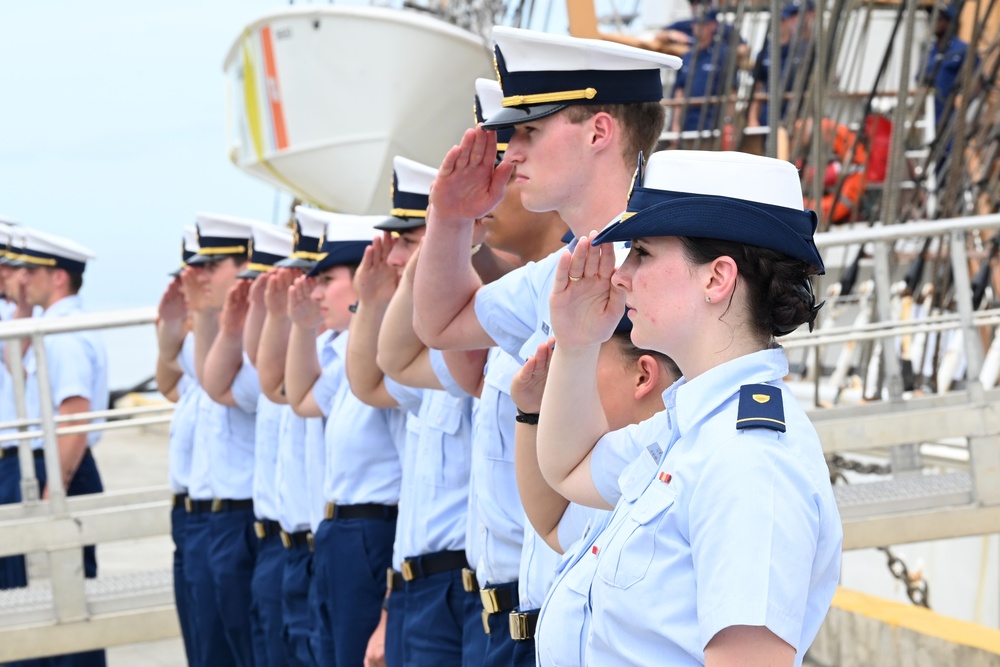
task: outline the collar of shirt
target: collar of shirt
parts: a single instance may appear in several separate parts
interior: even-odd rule
[[[663,400],[673,429],[676,424],[677,434],[682,434],[705,419],[708,415],[737,393],[742,385],[770,382],[782,379],[788,372],[788,362],[782,347],[771,348],[743,356],[715,367],[690,381],[682,378],[663,393]]]
[[[77,295],[71,295],[63,298],[50,305],[43,313],[42,317],[52,317],[65,315],[71,313],[80,311],[82,307],[81,298]]]

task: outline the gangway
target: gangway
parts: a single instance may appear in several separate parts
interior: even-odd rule
[[[68,498],[61,485],[56,435],[169,423],[173,411],[170,405],[94,411],[67,419],[54,417],[43,340],[46,335],[75,331],[145,325],[155,322],[155,308],[139,309],[47,319],[34,318],[0,323],[0,339],[9,350],[18,420],[0,426],[19,431],[0,436],[0,446],[18,441],[18,455],[21,463],[23,504],[0,506],[0,556],[27,554],[29,587],[0,591],[0,663],[21,659],[173,637],[179,635],[170,570],[153,570],[86,580],[83,575],[82,547],[86,545],[169,535],[171,497],[167,486],[101,493]],[[39,372],[40,419],[27,419],[21,354],[23,338],[31,340]],[[41,501],[29,441],[42,436],[50,497]],[[67,420],[79,425],[59,426]],[[109,418],[116,421],[92,422]]]
[[[839,246],[872,247],[878,321],[864,328],[818,329],[812,333],[796,332],[782,341],[786,349],[813,348],[867,339],[881,339],[886,391],[884,401],[848,407],[816,410],[810,414],[826,453],[888,451],[892,464],[892,479],[833,487],[845,527],[845,550],[1000,532],[1000,398],[1000,390],[985,390],[979,380],[984,358],[979,327],[1000,325],[1000,309],[973,311],[967,247],[969,233],[1000,228],[1000,214],[983,216],[936,220],[821,233],[815,237],[820,251]],[[957,314],[915,321],[891,319],[890,253],[898,239],[946,238],[954,283]],[[943,394],[904,399],[902,371],[892,340],[905,333],[942,331],[961,330],[967,367],[965,388]],[[965,468],[933,473],[922,464],[919,444],[957,439],[962,443],[969,462]]]

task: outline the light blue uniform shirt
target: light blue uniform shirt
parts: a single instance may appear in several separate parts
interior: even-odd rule
[[[326,449],[326,475],[324,485],[324,499],[342,506],[369,503],[388,505],[398,505],[401,479],[402,413],[398,410],[375,409],[361,402],[351,391],[345,375],[345,357],[349,331],[335,337],[329,345],[334,354],[333,360],[323,371],[313,388],[313,396],[327,418],[325,435]]]
[[[820,443],[810,421],[781,378],[789,371],[783,350],[777,348],[750,354],[712,369],[689,382],[677,382],[663,394],[666,409],[642,425],[659,425],[659,434],[646,430],[647,439],[631,444],[643,451],[620,475],[621,498],[608,525],[581,560],[595,562],[590,598],[593,613],[585,658],[588,664],[704,664],[704,647],[721,629],[736,625],[765,626],[796,650],[796,665],[801,663],[829,608],[839,578],[842,529]],[[736,429],[740,385],[765,383],[781,390],[787,433],[760,428]],[[605,435],[595,448],[622,446],[616,440],[636,438],[643,430],[625,429]]]
[[[17,420],[16,406],[14,396],[13,381],[6,364],[3,360],[3,352],[6,341],[0,340],[0,424]],[[0,297],[0,322],[10,321],[16,308],[16,304]],[[18,441],[6,441],[0,443],[0,447],[10,447],[17,446]],[[13,432],[17,429],[0,429],[0,434]]]
[[[285,532],[296,533],[302,530],[309,530],[311,516],[309,504],[312,498],[309,488],[309,475],[306,469],[309,438],[318,439],[320,452],[323,452],[323,420],[317,417],[303,418],[292,412],[292,408],[282,404],[278,430],[278,460],[274,475],[278,494],[278,521]],[[322,492],[322,478],[320,478],[320,491]],[[323,470],[321,458],[320,469]]]
[[[596,557],[592,551],[594,541],[607,525],[612,512],[585,508],[572,502],[567,508],[559,527],[560,544],[564,549],[564,555],[556,570],[555,579],[550,587],[541,609],[536,628],[536,665],[564,667],[583,667],[591,620],[590,591],[596,568]],[[564,523],[573,526],[568,532],[578,533],[576,540],[568,545],[564,540]],[[582,530],[577,525],[582,519],[584,523]]]
[[[549,311],[549,299],[554,281],[557,262],[565,249],[561,249],[537,262],[531,262],[480,288],[475,296],[475,311],[482,327],[502,349],[522,363],[535,354],[538,346],[551,336],[551,323]]]
[[[278,520],[278,495],[276,481],[281,416],[284,406],[275,403],[261,393],[258,398],[255,426],[253,489],[254,512],[258,519]]]
[[[404,558],[442,551],[460,551],[465,549],[470,463],[472,398],[458,387],[448,370],[440,352],[433,349],[430,353],[431,364],[444,390],[412,389],[386,379],[386,388],[406,412],[406,442],[403,452],[401,491],[392,566],[399,571]]]
[[[474,490],[470,495],[475,504],[469,509],[476,523],[469,522],[467,540],[476,559],[469,561],[475,567],[480,585],[509,583],[516,580],[519,574],[525,519],[518,491],[514,461],[514,435],[516,408],[510,397],[510,387],[513,376],[521,366],[519,362],[498,348],[492,348],[488,354],[483,388],[473,424],[472,471]]]
[[[90,411],[108,409],[107,364],[104,346],[98,331],[78,331],[44,336],[44,344],[49,373],[53,411],[57,413],[60,405],[68,398],[81,397],[90,401]],[[26,375],[26,411],[29,418],[40,419],[39,391],[35,350],[32,345],[25,356],[24,363]],[[83,313],[81,298],[75,294],[59,300],[44,311],[41,317],[48,318],[79,314]],[[100,432],[94,431],[87,435],[88,446],[96,445],[101,436]],[[32,449],[41,449],[43,444],[42,438],[32,440]],[[95,419],[93,423],[101,423],[104,419]]]
[[[195,376],[184,369],[194,369],[193,335],[189,333],[185,338],[178,356],[178,362],[184,372],[177,386],[179,398],[175,406],[169,432],[168,458],[169,480],[172,492],[176,494],[188,492],[191,469],[191,462],[197,422],[200,387]]]
[[[243,363],[230,388],[238,407],[224,406],[209,399],[203,402],[205,428],[208,447],[208,473],[213,499],[251,499],[253,492],[255,434],[255,413],[260,392],[257,373],[244,354]]]

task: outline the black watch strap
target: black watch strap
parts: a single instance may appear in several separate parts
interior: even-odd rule
[[[518,408],[515,420],[519,423],[530,425],[538,425],[539,413],[526,413]]]

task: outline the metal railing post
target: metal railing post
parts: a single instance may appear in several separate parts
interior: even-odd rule
[[[8,363],[13,385],[16,415],[19,420],[27,420],[25,393],[25,376],[23,362],[23,350],[21,338],[12,338],[7,342],[9,353]],[[21,492],[22,502],[37,502],[40,496],[38,481],[35,474],[34,459],[30,439],[23,438],[17,442],[21,477]],[[26,426],[17,428],[21,432],[28,430]]]

